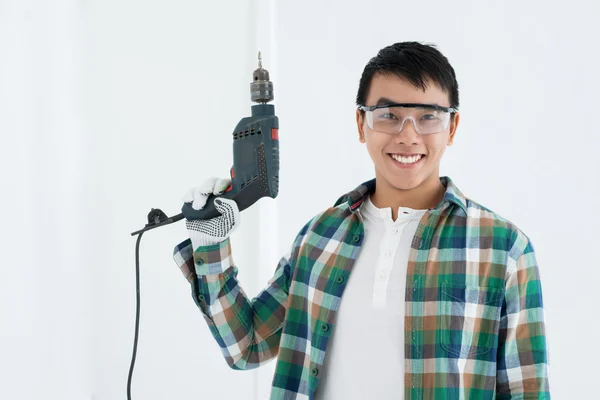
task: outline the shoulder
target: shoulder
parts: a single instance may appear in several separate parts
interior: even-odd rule
[[[354,226],[358,219],[355,214],[351,212],[347,203],[343,203],[330,207],[316,214],[308,220],[298,233],[295,244],[299,245],[307,239],[307,237],[312,237],[311,241],[326,239],[334,239],[341,240]]]
[[[514,223],[504,216],[474,200],[470,198],[466,198],[466,223],[467,231],[471,231],[473,235],[478,236],[480,240],[487,240],[491,249],[505,250],[513,261],[517,259],[532,246],[531,241],[528,235]]]
[[[290,260],[293,264],[302,254],[315,258],[315,251],[319,252],[324,250],[334,242],[338,243],[344,240],[353,225],[351,223],[352,215],[349,211],[345,211],[343,205],[332,207],[318,213],[307,221],[297,234],[291,249]]]

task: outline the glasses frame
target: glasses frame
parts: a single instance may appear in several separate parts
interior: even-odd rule
[[[446,107],[437,105],[430,104],[414,103],[389,103],[387,104],[377,105],[373,106],[359,105],[358,109],[362,111],[373,111],[379,108],[403,107],[408,108],[423,108],[443,111],[445,112],[449,112],[450,114],[454,114],[458,112],[458,109],[450,107]]]
[[[389,104],[384,104],[372,106],[360,105],[359,104],[358,109],[364,112],[371,112],[377,109],[382,108],[400,107],[411,108],[422,108],[442,111],[450,113],[450,122],[454,114],[458,112],[458,109],[450,107],[446,107],[437,105],[430,104],[414,103],[387,103]],[[416,123],[412,117],[406,117],[412,120],[416,129]],[[438,133],[440,132],[434,132],[431,134]]]

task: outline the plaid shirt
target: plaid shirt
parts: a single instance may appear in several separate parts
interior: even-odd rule
[[[405,400],[422,399],[550,399],[544,316],[540,276],[531,240],[512,223],[464,196],[448,177],[441,177],[441,182],[446,188],[445,197],[436,208],[428,210],[421,220],[412,242],[407,269],[405,300],[405,355],[404,396]],[[267,287],[252,299],[248,298],[236,279],[238,270],[233,261],[229,239],[212,246],[202,246],[193,251],[189,238],[175,248],[174,259],[192,285],[192,295],[230,367],[239,370],[255,368],[277,357],[270,399],[313,399],[343,292],[364,238],[364,228],[356,211],[368,194],[375,192],[374,178],[338,199],[334,206],[312,218],[299,232],[288,255],[281,259]],[[369,346],[368,342],[356,346]]]

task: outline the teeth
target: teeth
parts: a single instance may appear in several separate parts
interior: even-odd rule
[[[404,164],[411,164],[416,162],[421,159],[422,155],[418,155],[410,157],[403,157],[395,154],[391,154],[392,158],[393,158],[397,161]]]

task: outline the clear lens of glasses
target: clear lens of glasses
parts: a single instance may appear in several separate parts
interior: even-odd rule
[[[451,113],[445,111],[423,107],[410,107],[395,106],[389,107],[378,108],[372,111],[365,111],[368,127],[382,133],[396,134],[400,133],[407,119],[411,119],[417,133],[422,134],[432,134],[445,131],[448,127],[450,121]]]

